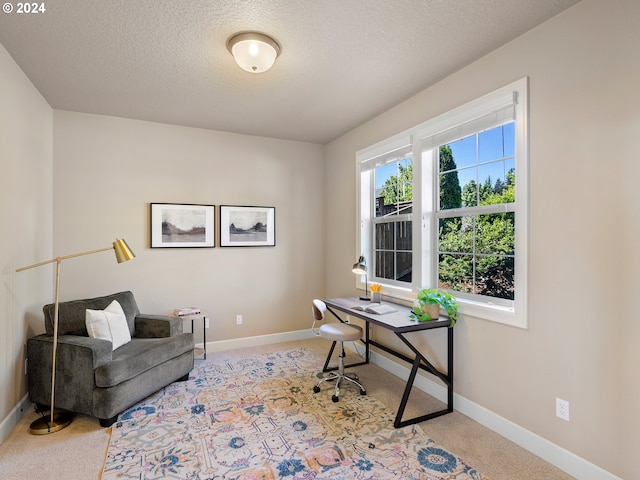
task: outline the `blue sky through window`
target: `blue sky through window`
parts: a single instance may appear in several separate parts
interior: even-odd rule
[[[458,179],[462,188],[472,180],[481,185],[489,178],[493,187],[498,179],[506,183],[508,171],[515,168],[515,122],[511,122],[504,125],[496,127],[462,139],[449,143],[458,172]]]
[[[405,158],[399,161],[394,161],[385,165],[375,168],[375,174],[376,196],[378,196],[381,190],[385,183],[390,177],[399,175],[398,163],[399,164],[406,168],[411,164],[411,157]]]
[[[508,171],[515,168],[515,122],[511,122],[449,143],[458,172],[459,183],[462,188],[472,180],[479,184],[483,183],[487,178],[491,178],[491,184],[495,185],[497,178],[506,183]],[[406,167],[411,163],[411,158],[406,158],[399,161],[395,161],[375,168],[375,178],[376,196],[380,193],[383,186],[390,177],[398,175],[398,162]]]

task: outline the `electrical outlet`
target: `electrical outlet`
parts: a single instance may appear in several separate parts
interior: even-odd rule
[[[209,319],[208,317],[204,317],[204,328],[207,329],[209,328]]]
[[[564,420],[569,421],[569,402],[565,400],[558,398],[556,398],[556,416]]]
[[[242,315],[236,315],[236,324],[238,325],[242,325],[243,323],[243,319]]]

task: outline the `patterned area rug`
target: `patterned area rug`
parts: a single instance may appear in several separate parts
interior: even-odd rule
[[[122,414],[114,426],[102,479],[153,479],[160,478],[192,480],[219,479],[239,480],[306,479],[413,479],[488,480],[457,456],[436,445],[416,426],[394,429],[393,423],[394,414],[373,397],[359,395],[357,389],[348,388],[344,399],[332,403],[330,387],[315,395],[311,390],[324,360],[302,349],[230,361],[198,361],[188,381],[174,383]]]

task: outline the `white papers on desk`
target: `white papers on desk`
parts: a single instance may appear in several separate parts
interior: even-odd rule
[[[392,313],[398,311],[396,309],[388,305],[384,305],[379,303],[369,303],[371,304],[359,305],[353,306],[352,309],[362,311],[368,313],[374,314],[378,314],[382,315]]]

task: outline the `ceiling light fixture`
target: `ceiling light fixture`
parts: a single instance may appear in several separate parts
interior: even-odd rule
[[[243,32],[232,35],[227,42],[227,48],[234,58],[237,64],[244,70],[251,73],[261,73],[270,69],[279,55],[281,48],[277,41],[267,35],[257,32]]]

